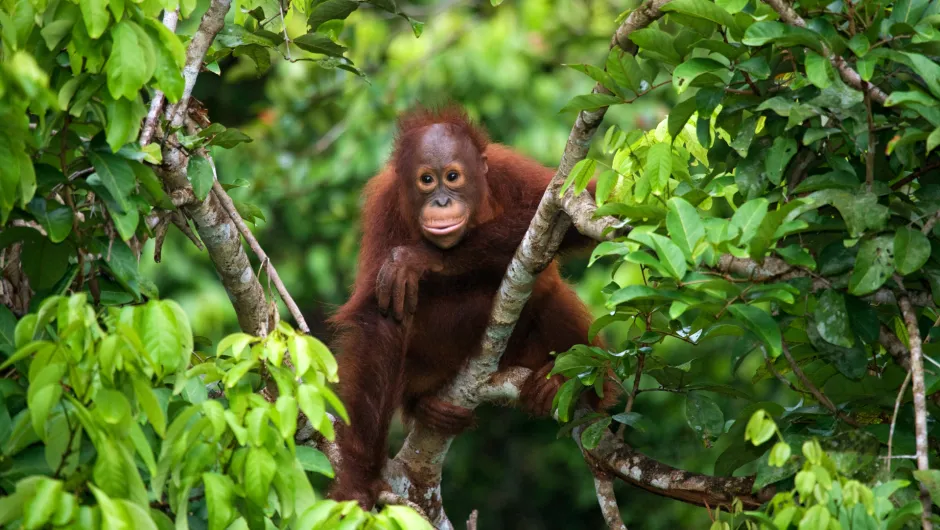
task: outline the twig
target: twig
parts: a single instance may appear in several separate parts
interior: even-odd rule
[[[156,263],[160,263],[162,259],[162,249],[167,232],[170,220],[170,214],[166,214],[162,216],[154,230],[154,260]]]
[[[870,90],[872,85],[867,82],[863,82],[863,89],[864,101],[866,106],[868,131],[868,148],[866,154],[866,181],[867,191],[871,192],[873,187],[875,159],[874,160],[875,148],[875,138],[873,117]],[[851,0],[848,3],[851,5]]]
[[[639,386],[643,368],[645,363],[645,353],[639,353],[637,357],[637,366],[635,372],[635,376],[631,393],[628,395],[628,399],[624,409],[624,413],[629,413],[632,411],[635,401],[635,399],[639,391]],[[623,438],[625,432],[626,424],[622,424],[618,427],[617,434],[617,438]]]
[[[602,514],[607,525],[610,530],[628,530],[622,519],[613,486],[613,482],[611,476],[603,473],[596,473],[594,477],[594,484],[598,501]]]
[[[822,55],[828,58],[832,65],[839,73],[843,81],[857,90],[863,91],[866,82],[862,80],[858,73],[850,67],[846,61],[841,56],[833,54],[825,44],[820,43]],[[762,0],[767,4],[771,6],[785,23],[797,27],[806,28],[806,23],[786,0]],[[888,97],[886,92],[873,85],[869,84],[870,88],[870,97],[879,103],[883,105]]]
[[[922,234],[929,235],[940,218],[940,211],[937,212],[927,220],[922,228]]]
[[[201,19],[199,27],[189,44],[183,73],[184,81],[184,89],[179,102],[167,109],[166,117],[170,122],[170,129],[177,129],[182,126],[187,113],[190,97],[198,76],[201,71],[204,58],[215,37],[224,26],[224,18],[230,7],[232,0],[211,0],[209,7]]]
[[[846,423],[856,428],[860,426],[858,422],[844,413],[833,404],[831,400],[814,385],[805,374],[792,356],[785,342],[782,345],[782,350],[793,371],[800,380],[803,385],[816,399],[821,404],[841,420]]]
[[[889,436],[887,444],[887,476],[890,476],[892,453],[892,447],[897,418],[901,402],[907,386],[911,379],[912,372],[908,371],[899,391],[896,399],[889,430]]]
[[[917,316],[912,306],[906,290],[903,285],[903,279],[896,274],[894,278],[899,287],[898,303],[908,331],[910,349],[910,361],[913,386],[912,390],[915,416],[915,442],[918,470],[925,471],[929,469],[928,441],[925,380],[923,364],[923,355],[921,339],[917,321]],[[929,530],[933,527],[930,520],[932,503],[929,492],[921,482],[921,500],[923,505],[922,520],[922,530]]]
[[[288,35],[287,29],[287,25],[284,16],[284,12],[281,0],[277,0],[277,4],[279,8],[279,12],[282,22],[285,43],[286,57],[288,61],[292,61],[290,49],[290,39]]]
[[[162,91],[156,90],[147,115],[142,128],[139,140],[140,146],[145,146],[150,143],[156,130],[157,122],[162,108],[165,101],[165,96]],[[178,10],[164,11],[163,22],[164,26],[171,32],[175,32],[179,18],[179,14]]]
[[[474,509],[471,513],[468,519],[467,524],[467,530],[478,530],[478,510]]]
[[[265,263],[268,276],[273,282],[276,289],[295,320],[300,331],[306,334],[310,334],[310,330],[301,311],[280,278],[270,259],[246,225],[237,210],[232,200],[215,177],[212,191],[232,220],[243,237],[257,257]],[[208,159],[215,175],[215,166],[210,156]]]
[[[935,169],[940,168],[940,162],[935,162],[922,167],[916,171],[891,185],[891,190],[898,190],[924,174]]]
[[[192,231],[186,218],[183,214],[177,211],[175,212],[171,212],[169,217],[171,221],[183,234],[187,236],[199,250],[204,250],[205,247],[199,237]]]

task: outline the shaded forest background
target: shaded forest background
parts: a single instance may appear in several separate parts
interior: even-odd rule
[[[494,140],[515,147],[549,166],[557,163],[576,114],[558,112],[571,97],[591,91],[592,81],[564,64],[603,61],[609,45],[610,21],[629,6],[617,2],[520,0],[493,7],[487,2],[401,2],[402,10],[426,23],[419,39],[406,22],[374,9],[360,8],[340,30],[351,59],[366,73],[365,79],[343,70],[324,69],[309,63],[278,61],[270,68],[246,56],[221,61],[221,76],[203,73],[194,92],[216,122],[245,131],[254,141],[235,150],[214,150],[221,182],[243,186],[230,192],[245,213],[259,205],[254,231],[319,338],[331,339],[324,319],[345,300],[355,275],[362,187],[386,160],[390,150],[396,114],[416,104],[460,103],[489,130]],[[457,439],[444,469],[443,492],[451,519],[461,521],[476,507],[486,527],[523,529],[603,527],[590,473],[572,440],[556,440],[557,424],[528,418],[516,410],[481,408],[478,429]],[[157,274],[150,241],[143,253],[141,271],[159,286],[161,297],[178,300],[190,316],[195,334],[213,341],[238,329],[234,311],[206,254],[197,250],[178,231],[170,231]],[[707,450],[685,421],[685,398],[666,392],[645,392],[633,409],[646,417],[645,430],[631,434],[628,441],[640,451],[663,462],[691,471],[710,473],[728,441],[726,434]],[[642,528],[700,527],[708,523],[707,512],[616,483],[626,525],[642,522]],[[612,108],[604,122],[627,130],[652,128],[664,118],[675,95],[665,87],[627,106]],[[602,289],[612,273],[603,260],[588,269],[586,256],[567,256],[563,271],[597,316],[604,312]],[[749,380],[759,360],[754,355],[739,366],[731,366],[735,356],[722,355],[713,363],[693,364],[699,380],[732,385]],[[712,341],[693,351],[686,344],[668,339],[657,351],[672,364],[735,347],[734,338]],[[778,381],[768,379],[756,386],[756,399],[775,399]],[[624,330],[612,325],[605,331],[611,348],[616,348]],[[395,423],[391,450],[403,439],[402,425]],[[617,274],[639,279],[637,270],[622,268]],[[735,410],[735,402],[721,402],[723,410]],[[747,465],[738,474],[754,471]]]

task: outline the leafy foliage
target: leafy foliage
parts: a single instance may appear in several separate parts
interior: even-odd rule
[[[905,289],[918,300],[922,336],[933,335],[938,315],[929,299],[939,300],[935,225],[938,214],[935,143],[928,140],[939,125],[937,107],[937,2],[797,3],[805,28],[786,23],[770,5],[757,1],[674,0],[663,7],[668,14],[653,26],[630,34],[638,53],[613,52],[606,69],[579,68],[615,95],[629,72],[642,72],[650,86],[669,81],[679,99],[666,118],[650,131],[609,127],[599,149],[575,171],[574,184],[591,179],[577,170],[599,168],[597,194],[598,214],[614,215],[633,228],[628,236],[598,245],[590,261],[620,268],[640,268],[642,284],[614,281],[604,289],[607,311],[591,329],[620,328],[624,338],[609,348],[576,348],[558,355],[555,372],[578,377],[580,387],[602,388],[597,382],[611,368],[629,394],[637,378],[645,382],[636,393],[664,390],[685,395],[688,427],[709,447],[716,442],[724,449],[715,466],[718,474],[756,468],[757,487],[796,480],[798,495],[777,498],[768,508],[778,519],[770,527],[829,528],[839,527],[894,528],[911,512],[908,506],[896,508],[885,499],[899,487],[909,497],[917,481],[910,460],[896,461],[891,474],[877,457],[887,452],[889,422],[904,372],[884,342],[885,334],[898,336],[905,347],[909,335],[895,300]],[[752,355],[760,357],[750,381],[780,380],[815,405],[779,411],[783,437],[861,435],[869,464],[851,471],[865,476],[845,481],[826,456],[807,455],[804,471],[788,465],[790,450],[767,443],[777,428],[772,420],[752,418],[743,437],[737,427],[746,417],[724,423],[725,413],[702,392],[749,400],[747,391],[706,384],[687,375],[696,364],[716,362],[715,355],[728,355],[735,371]],[[673,365],[658,355],[659,345],[677,341],[704,348],[730,335],[738,346]],[[567,419],[580,391],[571,388],[556,400],[560,418]],[[927,366],[927,395],[937,390],[937,372]],[[883,104],[873,100],[871,86],[890,95]],[[841,67],[859,72],[861,82],[839,73]],[[876,477],[892,487],[867,489]],[[929,339],[923,346],[928,357],[938,352]],[[586,109],[587,96],[577,96],[571,103]]]

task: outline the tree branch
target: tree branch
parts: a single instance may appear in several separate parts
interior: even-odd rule
[[[888,97],[887,93],[875,86],[861,79],[860,75],[840,56],[833,54],[825,44],[821,42],[822,55],[829,58],[830,62],[839,73],[845,83],[860,91],[868,91],[872,99],[883,105]],[[806,29],[806,23],[786,0],[762,0],[773,8],[780,16],[781,20],[790,25]]]
[[[157,122],[162,108],[165,101],[165,96],[162,91],[156,90],[147,115],[142,127],[139,142],[142,146],[149,144],[156,130]],[[164,11],[163,22],[164,26],[172,32],[175,32],[178,23],[179,15],[178,9],[171,11]]]
[[[231,218],[216,195],[211,192],[203,202],[193,201],[181,202],[181,210],[194,221],[197,231],[209,254],[235,309],[241,330],[259,336],[266,335],[272,324],[262,287],[255,274]],[[187,50],[187,57],[184,71],[185,87],[183,96],[178,104],[168,109],[167,116],[172,116],[171,127],[178,128],[183,125],[191,92],[200,71],[206,51],[223,25],[231,0],[212,0]],[[185,196],[192,193],[187,174],[188,157],[173,138],[166,138],[163,147],[163,164],[156,168],[171,196]]]
[[[784,341],[782,344],[782,350],[792,370],[797,376],[805,388],[813,395],[816,400],[842,421],[856,428],[860,427],[858,422],[844,413],[836,407],[834,403],[818,388],[812,383],[799,366],[791,354],[787,345]]]
[[[925,471],[929,469],[926,397],[922,344],[916,314],[903,284],[903,279],[895,274],[895,280],[900,289],[898,303],[908,331],[910,348],[910,363],[912,379],[912,388],[915,416],[915,444],[917,457],[916,461],[918,470]],[[921,500],[923,505],[922,520],[922,530],[929,530],[933,527],[930,520],[932,503],[930,495],[924,484],[920,482]]]

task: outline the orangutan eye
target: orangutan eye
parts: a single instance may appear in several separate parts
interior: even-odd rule
[[[459,177],[459,175],[456,171],[452,171],[447,174],[447,180],[451,182],[452,182],[456,181]]]
[[[433,177],[429,174],[423,174],[420,179],[422,183],[428,185],[433,183]]]

